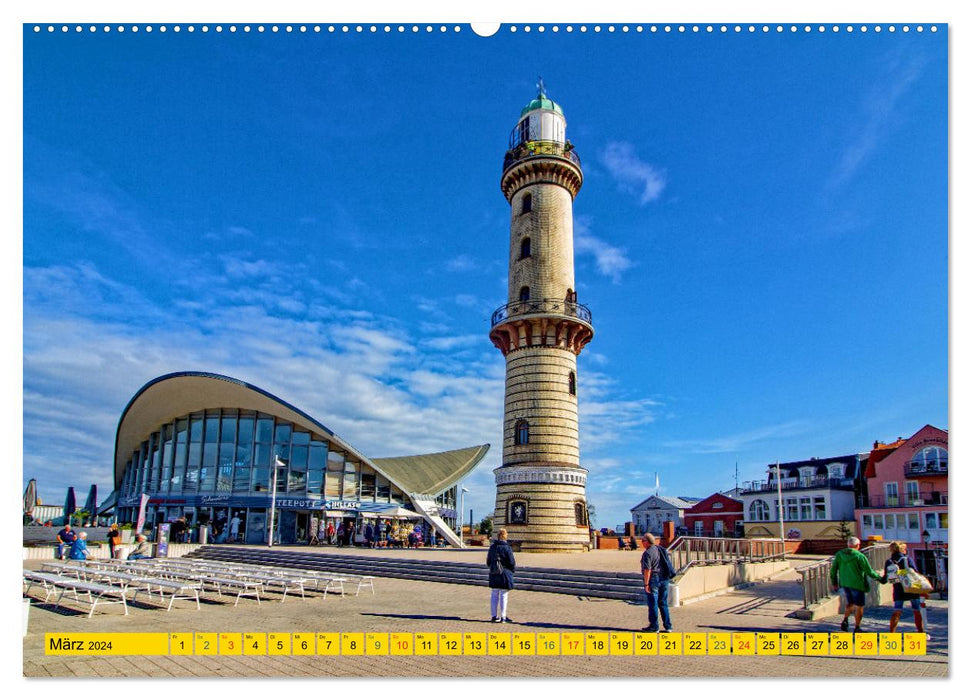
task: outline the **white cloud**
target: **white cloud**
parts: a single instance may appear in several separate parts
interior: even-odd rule
[[[911,59],[902,65],[899,61],[889,59],[886,79],[870,87],[862,102],[859,119],[846,119],[845,123],[852,125],[849,137],[850,143],[843,151],[827,183],[829,189],[835,188],[850,180],[887,137],[894,124],[894,118],[900,100],[920,77],[923,69],[923,59]]]
[[[453,258],[446,263],[446,269],[450,272],[468,272],[477,268],[474,260],[468,255],[462,254],[454,258]]]
[[[790,421],[785,423],[754,428],[737,434],[713,438],[702,438],[694,440],[681,440],[664,442],[664,447],[683,452],[695,454],[736,454],[752,446],[771,439],[777,439],[781,437],[791,437],[806,433],[811,425],[806,421]]]
[[[610,142],[599,154],[601,162],[616,181],[621,191],[637,196],[641,205],[658,199],[666,184],[666,172],[640,159],[636,154],[632,144],[624,142]]]
[[[622,274],[635,264],[627,256],[626,250],[611,245],[593,235],[590,231],[590,218],[580,216],[574,220],[574,238],[575,254],[580,255],[590,255],[595,259],[597,268],[600,273],[610,278],[616,284],[620,282]]]

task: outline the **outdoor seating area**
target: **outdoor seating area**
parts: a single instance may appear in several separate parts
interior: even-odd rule
[[[90,605],[89,618],[98,604],[119,603],[128,612],[128,603],[134,603],[141,592],[149,603],[158,603],[169,611],[177,600],[195,601],[196,609],[200,609],[200,595],[213,594],[212,602],[222,602],[225,596],[235,594],[234,607],[238,606],[241,598],[252,597],[260,606],[268,594],[278,595],[281,603],[292,593],[306,600],[308,592],[322,593],[321,598],[326,599],[328,593],[345,596],[345,585],[356,586],[354,594],[359,595],[362,589],[369,589],[375,595],[373,576],[340,574],[251,564],[191,559],[172,559],[161,558],[129,561],[112,559],[44,562],[41,571],[23,569],[24,595],[29,597],[33,588],[40,586],[44,591],[43,603],[47,603],[56,595],[56,608],[66,593],[70,593],[75,602]]]

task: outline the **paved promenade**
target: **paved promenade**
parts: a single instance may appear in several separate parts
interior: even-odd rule
[[[242,677],[344,676],[349,677],[647,677],[944,677],[948,676],[947,602],[930,601],[927,611],[930,635],[926,657],[703,656],[653,657],[629,656],[464,656],[355,657],[297,656],[232,657],[226,656],[107,657],[46,657],[42,646],[45,632],[594,632],[637,631],[646,625],[647,607],[616,601],[516,590],[510,594],[508,614],[515,622],[500,626],[489,622],[489,589],[482,587],[380,578],[375,581],[376,595],[337,597],[310,593],[305,601],[291,595],[282,603],[276,594],[259,606],[252,599],[243,599],[236,608],[207,593],[200,612],[189,601],[178,601],[170,612],[139,601],[125,618],[119,606],[109,606],[88,619],[85,605],[54,610],[52,605],[35,605],[31,611],[29,630],[23,642],[23,673],[30,677]],[[839,617],[810,623],[786,616],[800,606],[801,593],[796,572],[789,570],[770,581],[672,610],[677,632],[838,632]],[[520,566],[637,572],[639,553],[600,551],[574,555],[516,555]],[[483,562],[486,551],[419,551],[344,550],[325,548],[326,553]],[[867,611],[863,631],[886,631],[891,609],[887,606]],[[907,613],[898,631],[913,631],[912,620]]]

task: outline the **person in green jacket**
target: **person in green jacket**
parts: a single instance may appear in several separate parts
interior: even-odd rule
[[[846,597],[845,613],[839,629],[848,632],[848,620],[850,613],[854,614],[855,620],[854,632],[859,632],[864,610],[865,596],[869,589],[869,578],[885,583],[887,579],[874,571],[865,555],[859,551],[861,541],[855,537],[849,537],[847,541],[847,547],[836,554],[832,563],[830,577],[834,592],[841,587]]]

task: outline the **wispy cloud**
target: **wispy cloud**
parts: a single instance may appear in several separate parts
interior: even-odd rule
[[[887,75],[875,85],[870,86],[861,101],[858,118],[845,120],[853,126],[848,141],[827,182],[827,189],[835,189],[849,181],[874,153],[893,129],[901,100],[922,75],[925,61],[921,58],[911,56],[904,60],[890,58],[887,62]]]
[[[610,278],[615,284],[619,284],[623,273],[635,264],[628,258],[626,249],[618,248],[595,236],[591,233],[590,218],[579,216],[574,220],[574,246],[576,255],[589,255],[595,259],[597,268],[600,273]]]
[[[632,144],[625,142],[610,142],[599,153],[600,160],[614,179],[621,191],[635,195],[642,205],[657,199],[667,184],[666,171],[651,164],[638,157]]]
[[[476,269],[476,262],[468,255],[462,254],[447,261],[446,266],[447,271],[452,272],[468,272]]]
[[[810,431],[811,425],[808,421],[798,420],[780,424],[761,427],[731,435],[714,438],[700,438],[696,440],[688,440],[668,441],[663,443],[663,447],[694,454],[713,454],[736,453],[769,440],[803,435]]]

